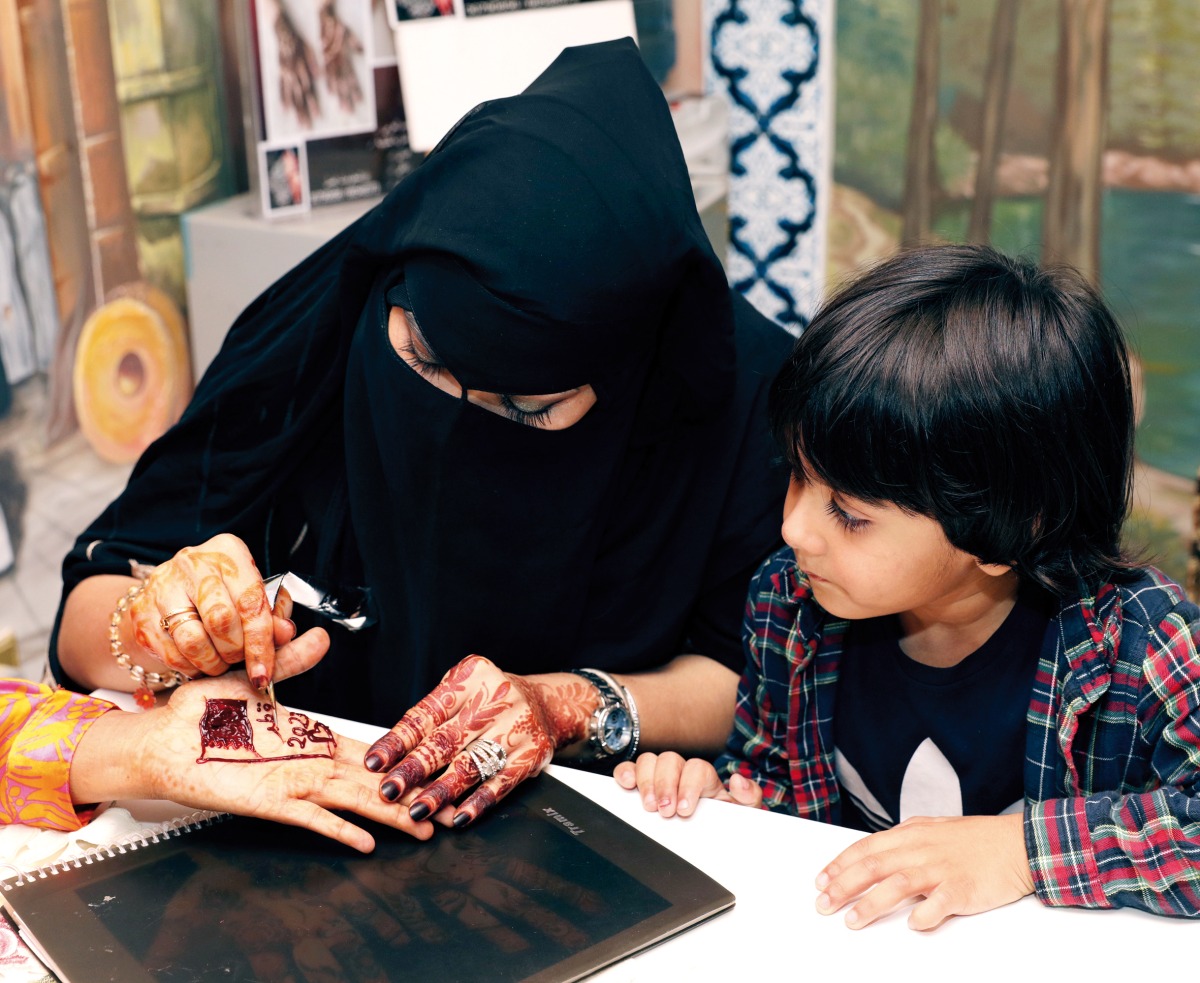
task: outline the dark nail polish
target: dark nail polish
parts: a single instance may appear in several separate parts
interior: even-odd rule
[[[425,801],[416,801],[410,808],[410,818],[415,821],[423,821],[430,813],[430,806]]]
[[[393,801],[398,797],[399,791],[399,787],[394,783],[390,781],[385,781],[380,788],[380,792],[383,797],[389,801]]]
[[[471,821],[471,817],[466,813],[458,813],[453,818],[452,823],[454,827],[461,828]]]
[[[364,764],[367,769],[373,772],[377,772],[382,769],[385,760],[378,753],[372,752],[366,756]]]
[[[264,674],[255,677],[252,681],[253,686],[260,691],[265,690],[269,684],[269,678]]]

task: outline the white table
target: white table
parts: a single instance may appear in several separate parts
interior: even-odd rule
[[[639,795],[620,789],[612,779],[552,765],[551,773],[709,874],[735,894],[738,903],[730,911],[596,977],[606,983],[625,981],[707,980],[744,978],[882,980],[901,978],[922,981],[980,981],[1063,971],[1071,965],[1124,965],[1135,953],[1150,962],[1193,950],[1200,931],[1195,921],[1160,917],[1132,910],[1102,911],[1045,907],[1033,897],[981,915],[951,919],[928,934],[909,930],[903,910],[857,932],[845,927],[840,914],[827,916],[816,913],[814,878],[821,868],[862,833],[724,802],[703,801],[692,818],[665,820],[642,809]]]
[[[692,863],[733,892],[737,900],[734,908],[642,954],[608,968],[592,978],[601,983],[664,983],[743,979],[885,980],[900,977],[928,983],[1011,979],[1013,975],[1069,971],[1071,966],[1108,967],[1114,972],[1134,958],[1169,967],[1180,953],[1190,966],[1200,927],[1195,921],[1165,918],[1130,910],[1108,911],[1045,908],[1033,897],[981,915],[951,919],[930,933],[908,930],[903,910],[857,932],[847,929],[840,915],[824,916],[816,913],[814,879],[820,868],[861,833],[724,802],[702,801],[693,818],[665,820],[643,809],[638,794],[621,789],[611,778],[556,765],[548,772]],[[173,802],[118,802],[142,822],[160,822],[182,812]],[[370,743],[385,729],[316,713],[340,734]],[[128,707],[130,695],[105,692],[96,693]]]
[[[664,983],[746,979],[887,980],[899,977],[927,983],[1010,979],[1016,974],[1058,973],[1074,965],[1097,967],[1126,965],[1134,953],[1150,963],[1193,951],[1200,934],[1200,924],[1190,920],[1161,917],[1127,909],[1104,911],[1045,907],[1033,897],[981,915],[953,918],[931,933],[909,930],[901,910],[857,932],[845,927],[840,914],[827,916],[816,913],[814,878],[824,865],[862,833],[725,802],[702,800],[692,818],[666,820],[643,809],[639,795],[620,788],[612,778],[553,764],[548,772],[689,861],[733,892],[737,900],[734,908],[642,954],[615,965],[592,977],[600,983]],[[385,729],[323,716],[335,731],[370,743]]]

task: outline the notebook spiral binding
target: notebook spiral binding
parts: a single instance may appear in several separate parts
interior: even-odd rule
[[[0,871],[7,869],[17,872],[17,878],[0,880],[0,889],[7,892],[26,884],[56,876],[60,873],[98,863],[118,855],[132,852],[206,826],[210,826],[231,818],[231,813],[196,812],[167,822],[128,841],[95,848],[80,855],[52,864],[26,870],[7,863],[0,864]]]

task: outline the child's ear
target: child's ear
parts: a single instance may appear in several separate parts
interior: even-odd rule
[[[990,576],[999,577],[1009,573],[1013,569],[1011,565],[987,563],[977,560],[977,564],[981,571]]]

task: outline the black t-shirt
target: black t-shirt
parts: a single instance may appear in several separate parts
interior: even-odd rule
[[[899,622],[895,615],[852,623],[840,664],[834,728],[836,769],[843,796],[842,825],[870,831],[888,828],[912,816],[996,815],[1023,806],[1023,768],[1026,719],[1039,652],[1051,613],[1047,596],[1025,588],[1005,621],[981,647],[953,667],[930,667],[908,658],[899,647]]]

